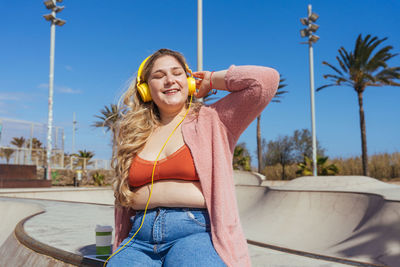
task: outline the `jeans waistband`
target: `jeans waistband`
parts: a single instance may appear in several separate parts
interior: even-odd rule
[[[207,211],[207,208],[200,208],[182,207],[155,207],[157,208],[147,209],[147,213],[148,212],[163,210],[167,210],[184,211]],[[144,210],[135,210],[138,212],[144,212]]]

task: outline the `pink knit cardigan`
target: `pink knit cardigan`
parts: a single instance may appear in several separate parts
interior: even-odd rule
[[[199,176],[202,190],[210,218],[212,242],[218,254],[228,266],[242,267],[251,266],[246,240],[241,227],[238,211],[233,178],[232,161],[235,146],[240,135],[267,105],[275,94],[279,83],[279,74],[274,69],[256,66],[230,66],[225,78],[226,87],[231,93],[210,106],[202,106],[197,117],[191,116],[186,118],[182,125],[182,132],[184,141],[189,148],[193,157],[196,170]],[[126,208],[115,208],[115,233],[114,250],[126,238],[132,226],[129,219],[135,212]]]

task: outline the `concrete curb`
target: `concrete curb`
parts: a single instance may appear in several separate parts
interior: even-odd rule
[[[15,236],[19,242],[28,248],[36,252],[53,258],[72,265],[85,267],[88,266],[99,266],[99,263],[90,259],[85,258],[82,256],[56,248],[45,244],[29,236],[25,231],[24,226],[25,222],[33,217],[43,213],[46,211],[42,211],[37,213],[36,213],[25,218],[18,223],[15,228],[14,232]]]

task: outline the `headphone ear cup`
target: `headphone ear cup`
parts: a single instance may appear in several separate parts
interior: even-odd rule
[[[148,102],[152,100],[149,87],[147,83],[142,83],[137,85],[137,89],[141,97],[144,102]]]
[[[188,85],[188,89],[189,95],[193,95],[196,91],[196,83],[194,78],[192,77],[188,77],[187,79]]]

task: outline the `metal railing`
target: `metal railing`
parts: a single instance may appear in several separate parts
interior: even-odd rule
[[[54,169],[88,170],[95,169],[100,169],[111,170],[110,160],[88,158],[65,154],[62,150],[52,150],[51,159],[51,168]],[[43,167],[47,165],[46,160],[46,149],[42,149],[20,148],[0,146],[0,163],[5,164],[28,165],[35,165],[38,167]]]

